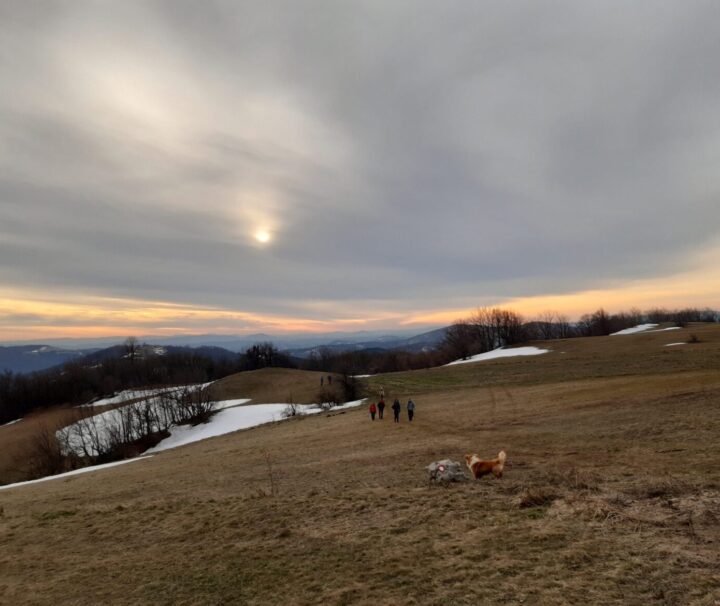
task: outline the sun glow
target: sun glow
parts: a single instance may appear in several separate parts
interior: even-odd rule
[[[255,232],[254,236],[257,241],[263,244],[268,243],[271,239],[271,235],[268,231],[264,230],[259,230]]]

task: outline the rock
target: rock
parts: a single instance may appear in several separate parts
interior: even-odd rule
[[[469,478],[465,475],[464,467],[461,463],[447,459],[434,462],[427,466],[428,478],[430,482],[446,482],[444,483],[465,481]]]

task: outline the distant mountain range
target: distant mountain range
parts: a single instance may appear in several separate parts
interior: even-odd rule
[[[444,339],[447,328],[441,328],[410,337],[402,337],[387,335],[364,341],[356,342],[344,340],[336,340],[314,345],[310,347],[289,348],[285,351],[296,358],[307,358],[325,349],[333,353],[351,350],[356,351],[376,351],[399,350],[416,353],[436,348]]]
[[[4,347],[0,346],[0,371],[8,370],[19,373],[27,373],[44,369],[65,363],[74,359],[78,359],[87,354],[92,353],[93,349],[69,350],[46,345],[37,344],[35,345],[27,345]]]
[[[294,357],[307,358],[325,348],[334,353],[351,350],[366,351],[402,350],[412,352],[418,352],[435,348],[443,341],[447,327],[417,334],[401,330],[400,334],[390,335],[380,332],[365,331],[349,333],[328,333],[274,336],[260,333],[249,335],[212,335],[157,337],[137,338],[141,344],[138,355],[147,356],[190,351],[219,360],[233,357],[259,342],[272,342],[277,348]],[[125,346],[118,343],[118,339],[76,339],[52,340],[52,344],[25,344],[0,346],[0,371],[7,370],[18,373],[27,373],[45,369],[85,357],[83,361],[89,364],[98,363],[105,359],[120,357],[126,354]]]

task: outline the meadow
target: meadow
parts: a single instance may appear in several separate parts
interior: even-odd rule
[[[717,605],[720,595],[720,326],[692,325],[681,330],[534,343],[553,350],[547,354],[377,376],[362,380],[371,398],[383,386],[387,399],[413,397],[418,410],[414,422],[370,421],[366,407],[282,421],[204,441],[112,469],[0,491],[0,604],[338,604],[476,605],[481,604],[660,604]],[[275,370],[236,375],[220,385],[223,397],[250,397],[259,402],[311,395],[318,387],[318,374]],[[429,487],[424,469],[431,461],[447,457],[460,460],[467,451],[490,457],[505,448],[509,463],[503,478]],[[24,422],[0,429],[0,441],[21,430]],[[700,342],[668,347],[668,343],[688,341],[693,333]]]

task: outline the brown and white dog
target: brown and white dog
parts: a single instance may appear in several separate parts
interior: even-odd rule
[[[497,459],[483,460],[476,454],[466,454],[465,457],[467,466],[472,473],[475,479],[479,479],[482,477],[491,473],[497,478],[501,479],[506,459],[506,452],[503,450],[498,453]]]

